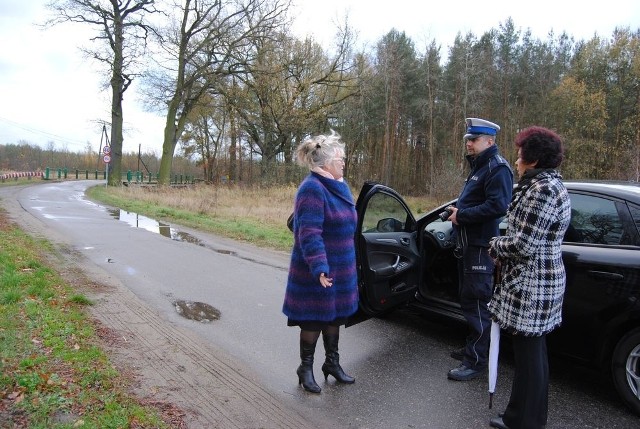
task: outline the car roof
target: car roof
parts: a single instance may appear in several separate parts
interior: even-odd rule
[[[640,182],[610,181],[582,180],[565,180],[564,183],[568,190],[581,191],[603,194],[631,201],[640,204]]]

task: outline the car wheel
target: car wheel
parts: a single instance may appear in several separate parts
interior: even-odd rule
[[[640,414],[640,329],[635,329],[626,334],[618,343],[614,350],[612,360],[612,373],[613,379],[616,389],[623,400],[636,414]]]

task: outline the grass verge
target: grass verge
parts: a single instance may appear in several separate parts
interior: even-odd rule
[[[159,410],[144,404],[127,393],[128,378],[118,373],[100,347],[95,325],[86,312],[86,307],[91,301],[68,285],[57,273],[46,265],[41,249],[52,250],[50,244],[44,241],[36,241],[7,220],[4,212],[0,211],[0,313],[0,428],[168,428],[177,426],[165,422]]]

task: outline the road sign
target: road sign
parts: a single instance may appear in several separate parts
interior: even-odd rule
[[[112,158],[108,155],[104,155],[103,159],[105,163],[109,163],[111,159]]]
[[[107,155],[110,154],[110,146],[106,145],[103,148],[103,153]],[[109,161],[104,161],[107,162]]]

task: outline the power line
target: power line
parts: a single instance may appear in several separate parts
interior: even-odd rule
[[[87,142],[81,142],[81,141],[65,137],[38,129],[32,127],[27,125],[16,122],[6,118],[0,116],[0,120],[11,125],[15,127],[32,133],[39,134],[61,143],[70,143],[76,145],[80,145],[85,146]]]

